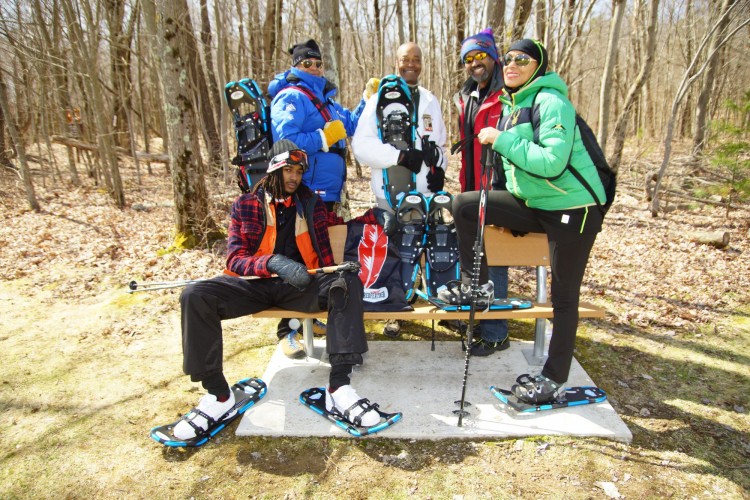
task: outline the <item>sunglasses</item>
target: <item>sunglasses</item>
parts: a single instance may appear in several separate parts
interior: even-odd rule
[[[308,69],[314,65],[316,68],[320,68],[323,66],[323,62],[320,60],[306,59],[302,61],[301,60],[301,64],[304,68]]]
[[[522,67],[529,65],[532,61],[536,61],[526,54],[517,54],[516,56],[512,56],[507,54],[503,57],[503,61],[506,67],[513,62],[515,62],[517,66]]]
[[[308,165],[307,154],[302,150],[297,149],[281,153],[271,158],[269,170],[267,171],[271,172],[288,164],[296,164],[302,166],[305,171]]]
[[[472,56],[473,55],[468,55],[464,57],[464,64],[470,64],[474,61],[480,61],[488,57],[488,54],[484,52],[478,52],[478,53]]]

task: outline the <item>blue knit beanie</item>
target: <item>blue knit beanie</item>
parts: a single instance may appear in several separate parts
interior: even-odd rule
[[[498,61],[498,50],[495,41],[493,31],[491,28],[487,28],[474,35],[470,36],[463,40],[460,53],[460,57],[462,62],[467,53],[476,50],[487,53],[493,60]]]

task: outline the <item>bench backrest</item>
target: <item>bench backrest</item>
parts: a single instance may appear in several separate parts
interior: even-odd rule
[[[493,226],[486,226],[485,231],[485,248],[487,255],[488,266],[546,266],[550,265],[548,241],[545,233],[530,233],[522,237],[513,237],[509,230]],[[339,263],[343,261],[344,248],[346,240],[347,225],[342,225],[329,227],[329,234],[335,262]]]

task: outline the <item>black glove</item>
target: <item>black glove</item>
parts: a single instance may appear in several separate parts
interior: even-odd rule
[[[514,230],[511,229],[511,233],[513,236],[514,237],[523,237],[529,233],[527,232],[525,232]]]
[[[443,190],[445,181],[445,172],[442,168],[438,167],[434,167],[428,171],[426,178],[428,190],[433,193],[436,193]]]
[[[398,160],[397,164],[403,166],[407,168],[416,174],[418,174],[421,169],[424,158],[424,156],[421,150],[411,148],[401,152]]]
[[[268,260],[266,267],[270,271],[276,274],[286,283],[293,286],[302,292],[307,287],[312,280],[312,276],[308,273],[305,265],[290,259],[282,255],[276,254]]]
[[[441,163],[442,155],[442,151],[438,145],[434,141],[430,141],[428,136],[424,136],[421,141],[422,147],[422,151],[425,165],[430,168],[436,168]]]
[[[374,208],[373,212],[376,218],[378,224],[383,227],[384,232],[388,235],[391,236],[396,228],[396,222],[395,215],[391,212],[387,210],[380,208]]]

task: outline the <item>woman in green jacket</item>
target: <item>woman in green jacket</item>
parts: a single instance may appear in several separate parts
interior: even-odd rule
[[[567,86],[555,72],[547,72],[547,51],[537,40],[523,39],[513,43],[503,59],[504,89],[500,97],[503,107],[503,112],[497,127],[482,128],[477,138],[481,144],[490,144],[501,160],[495,167],[504,169],[507,191],[488,191],[485,224],[509,228],[514,234],[531,232],[546,233],[549,240],[552,276],[551,293],[554,329],[549,348],[549,357],[540,374],[520,377],[512,389],[518,398],[532,404],[550,401],[563,392],[572,361],[577,328],[580,288],[591,249],[602,224],[603,215],[589,191],[565,168],[570,162],[589,183],[602,205],[606,197],[595,167],[584,146],[575,122],[576,112],[568,97]],[[459,237],[461,267],[468,273],[472,271],[479,205],[479,192],[467,192],[455,197],[453,210]],[[479,283],[487,282],[487,266],[483,259],[479,277]]]

